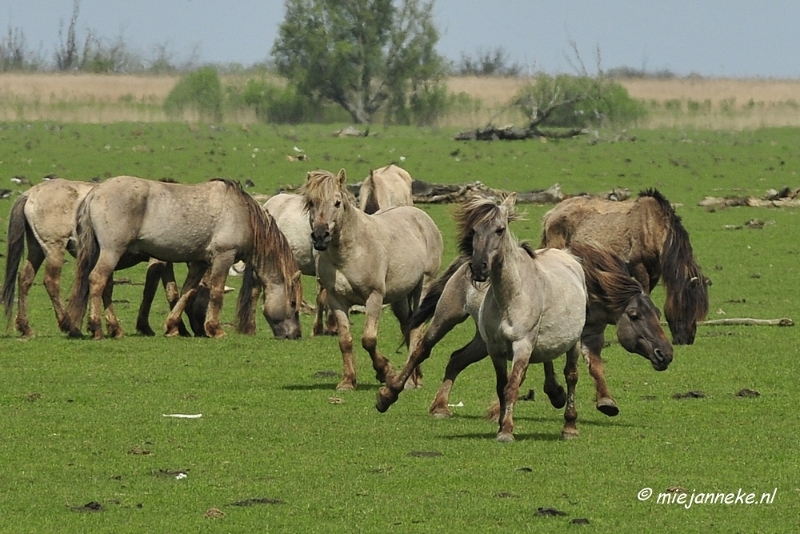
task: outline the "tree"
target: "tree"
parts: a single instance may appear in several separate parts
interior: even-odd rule
[[[301,94],[312,99],[327,99],[343,107],[357,124],[369,123],[375,113],[390,104],[393,108],[404,107],[413,99],[415,92],[426,93],[443,74],[444,61],[434,48],[439,38],[432,16],[433,1],[411,0],[394,1],[386,0],[286,0],[286,14],[271,52],[279,73],[288,78]]]

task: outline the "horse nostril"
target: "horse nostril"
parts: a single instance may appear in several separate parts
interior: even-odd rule
[[[657,361],[661,363],[665,359],[662,353],[659,349],[655,349],[654,354]]]

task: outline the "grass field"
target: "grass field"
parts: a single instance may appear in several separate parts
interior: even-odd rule
[[[10,330],[0,340],[0,524],[1,532],[379,532],[389,528],[407,532],[536,532],[571,529],[593,532],[790,532],[800,530],[800,492],[796,430],[798,386],[792,379],[800,338],[797,327],[701,327],[695,345],[677,347],[670,370],[656,374],[647,362],[612,343],[604,352],[608,382],[622,412],[611,420],[595,410],[590,378],[582,364],[578,388],[579,440],[558,441],[564,415],[543,399],[539,369],[532,367],[525,387],[537,390],[535,402],[521,402],[516,411],[516,444],[495,443],[496,426],[482,419],[495,391],[492,367],[484,361],[465,372],[453,388],[452,402],[462,403],[451,420],[433,420],[426,413],[449,354],[472,338],[473,327],[465,323],[442,341],[425,367],[425,388],[407,393],[384,415],[374,409],[376,387],[365,351],[358,350],[359,389],[346,394],[333,391],[341,372],[341,358],[334,338],[309,338],[311,318],[303,316],[304,339],[294,342],[272,340],[262,319],[254,338],[230,333],[224,340],[144,338],[132,333],[145,272],[136,267],[117,275],[131,282],[115,287],[116,308],[129,335],[119,341],[68,340],[58,332],[40,277],[32,290],[31,323],[38,336],[24,343]],[[762,195],[767,188],[800,187],[798,129],[715,130],[680,128],[600,132],[597,144],[581,138],[558,142],[458,143],[450,139],[456,128],[425,129],[376,127],[369,138],[333,138],[334,126],[287,127],[128,122],[81,124],[50,121],[0,123],[0,187],[14,190],[9,200],[0,200],[0,224],[6,228],[8,211],[20,188],[7,180],[21,174],[37,184],[47,173],[78,180],[126,174],[196,183],[215,175],[255,182],[254,193],[270,194],[282,186],[301,183],[308,169],[346,170],[353,183],[373,168],[399,159],[415,178],[446,183],[480,180],[493,187],[522,191],[559,184],[567,194],[658,187],[678,208],[700,264],[712,280],[710,317],[799,318],[793,287],[798,275],[800,213],[789,209],[732,208],[710,212],[696,205],[706,195]],[[658,504],[658,494],[678,493],[775,494],[770,504]],[[446,263],[456,255],[450,206],[423,206],[443,231]],[[541,217],[549,206],[527,206],[527,218],[512,227],[518,237],[538,243]],[[405,356],[393,353],[400,337],[395,320],[385,313],[380,325],[379,346],[398,365]],[[168,307],[159,293],[151,317],[155,326],[165,317]],[[763,229],[726,229],[753,219],[765,221]],[[305,149],[311,161],[287,161],[295,146]],[[538,508],[555,508],[567,516],[537,516]],[[703,391],[704,398],[673,399],[688,391]],[[167,418],[172,413],[203,414],[199,419]],[[735,395],[744,387],[760,393],[752,399]],[[636,497],[646,487],[655,493],[645,502]],[[353,316],[354,334],[360,335],[362,317]],[[230,296],[222,320],[232,321]],[[657,287],[653,300],[663,304],[663,291]]]

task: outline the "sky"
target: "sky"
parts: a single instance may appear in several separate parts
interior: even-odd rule
[[[479,50],[490,51],[502,46],[510,64],[519,64],[529,72],[574,73],[575,57],[573,42],[588,72],[596,73],[598,50],[602,69],[629,67],[653,72],[668,70],[679,76],[696,74],[707,77],[762,78],[800,78],[800,2],[787,0],[435,0],[434,19],[440,31],[439,53],[456,62],[464,55],[476,57]],[[120,37],[132,49],[146,58],[154,58],[156,47],[166,47],[177,64],[193,59],[200,63],[240,63],[246,66],[266,61],[284,15],[284,0],[81,0],[77,28],[79,39],[89,32],[112,41]],[[40,50],[49,61],[60,42],[59,29],[66,31],[72,14],[73,0],[0,0],[0,42],[11,28],[21,28],[30,50]]]

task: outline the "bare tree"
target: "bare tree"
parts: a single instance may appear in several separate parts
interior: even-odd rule
[[[61,41],[55,53],[56,69],[63,71],[72,70],[77,68],[80,60],[79,55],[76,34],[76,26],[80,8],[80,0],[74,0],[72,14],[69,26],[67,30],[66,40],[64,40],[63,31],[63,20],[59,30],[59,40]]]

